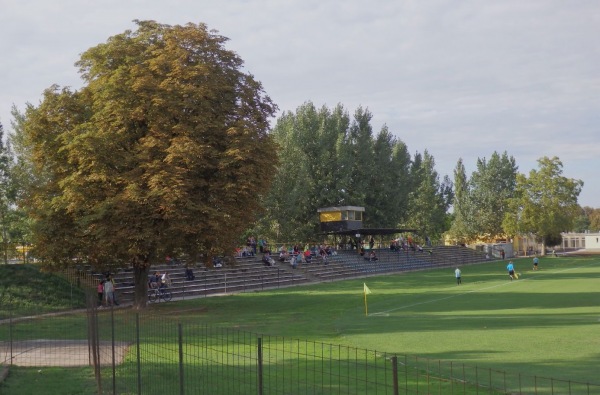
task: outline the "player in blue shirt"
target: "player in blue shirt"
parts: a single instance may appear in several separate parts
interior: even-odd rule
[[[512,261],[509,261],[509,264],[507,266],[508,273],[511,281],[513,280],[515,274],[514,270],[514,266]]]

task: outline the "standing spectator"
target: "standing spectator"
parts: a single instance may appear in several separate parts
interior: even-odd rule
[[[373,237],[371,236],[369,243],[369,246],[371,250],[375,247],[374,246],[375,242]]]
[[[107,307],[115,305],[114,290],[114,285],[112,281],[111,281],[109,276],[104,283],[104,293],[105,303]]]
[[[104,297],[104,284],[105,280],[101,279],[103,280],[100,280],[97,286],[98,301],[98,305],[101,306],[102,306],[103,301]]]
[[[456,282],[457,280],[457,285],[460,285],[461,283],[461,270],[458,268],[456,268],[455,272]]]
[[[172,284],[171,279],[167,271],[166,271],[162,274],[161,279],[161,286],[162,288],[166,287],[170,287]]]
[[[116,283],[112,274],[109,274],[107,281],[111,283],[112,285],[112,297],[114,305],[116,305],[118,306],[119,304],[116,291],[117,288]]]

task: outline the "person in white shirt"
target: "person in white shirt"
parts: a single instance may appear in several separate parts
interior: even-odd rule
[[[455,272],[456,282],[457,280],[457,285],[460,285],[461,283],[461,272],[459,268],[456,268]]]

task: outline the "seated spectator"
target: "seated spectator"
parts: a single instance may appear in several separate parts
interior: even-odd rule
[[[332,248],[330,248],[332,247],[328,245],[325,247],[325,251],[327,255],[331,256],[333,252]]]
[[[213,257],[212,260],[213,267],[217,268],[221,268],[223,265],[223,263],[222,258],[218,257]]]
[[[327,265],[328,263],[328,255],[325,248],[321,247],[319,251],[319,254],[324,264]]]
[[[161,276],[159,272],[157,271],[153,274],[155,275],[151,275],[149,279],[149,288],[151,289],[155,289],[159,288],[160,284]]]
[[[304,260],[306,263],[310,263],[312,259],[312,255],[310,249],[307,248],[304,252],[303,255]]]
[[[289,258],[289,254],[287,250],[281,250],[279,256],[279,260],[280,262],[284,262]]]
[[[294,255],[298,255],[300,252],[299,247],[296,243],[293,247],[293,253]]]
[[[186,280],[193,281],[195,278],[195,276],[192,269],[193,268],[187,267],[186,266],[185,273]]]
[[[417,250],[422,253],[423,253],[423,247],[419,245],[417,245]]]
[[[262,261],[265,266],[273,266],[275,265],[275,261],[271,257],[269,252],[265,252],[262,258]]]
[[[297,255],[292,255],[291,260],[290,258],[290,263],[292,268],[295,269],[297,268]]]
[[[360,250],[360,255],[363,256],[365,255],[365,251],[364,247],[361,246],[359,252]]]
[[[369,257],[369,261],[372,262],[377,261],[378,259],[374,250],[371,250]]]

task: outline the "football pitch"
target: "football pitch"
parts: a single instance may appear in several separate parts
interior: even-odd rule
[[[315,285],[181,302],[203,305],[202,320],[206,323],[231,326],[258,333],[304,339],[445,361],[449,361],[525,375],[600,384],[600,257],[568,258],[549,258],[541,258],[539,270],[533,272],[531,258],[514,260],[519,279],[511,281],[506,272],[507,260],[462,266],[462,285],[457,285],[454,276],[455,267],[326,283]],[[363,283],[367,284],[372,294],[363,295]]]
[[[510,281],[506,269],[508,260],[461,266],[462,284],[457,286],[453,267],[369,277],[270,290],[192,299],[151,305],[141,318],[142,360],[147,361],[143,369],[159,374],[164,388],[177,388],[178,380],[177,364],[178,356],[178,337],[174,323],[186,328],[185,344],[206,344],[205,336],[198,329],[203,326],[248,334],[248,339],[257,337],[271,338],[272,345],[306,344],[307,351],[299,347],[297,353],[284,351],[268,368],[284,377],[298,377],[298,366],[308,366],[299,373],[306,374],[304,383],[317,383],[315,388],[325,394],[322,371],[310,365],[323,357],[308,353],[315,343],[326,345],[321,350],[347,346],[354,350],[366,350],[370,356],[396,355],[401,373],[400,384],[416,393],[500,393],[495,389],[517,389],[516,393],[561,394],[597,394],[600,388],[600,256],[580,257],[541,258],[538,271],[533,271],[531,258],[514,260],[519,279]],[[85,319],[75,316],[46,318],[42,324],[25,321],[16,325],[14,331],[27,334],[31,339],[47,339],[53,336],[86,336]],[[7,394],[37,393],[36,378],[37,368],[21,368],[10,371],[16,392],[3,388]],[[115,311],[116,340],[131,342],[135,321],[129,308]],[[234,383],[239,370],[228,377],[217,362],[207,374],[195,374],[187,378],[187,388],[205,388],[202,377],[221,375],[220,383]],[[118,366],[122,388],[137,388],[130,372],[136,369],[135,347],[131,347],[123,365]],[[95,391],[90,384],[89,367],[70,369],[69,384]],[[226,338],[218,338],[210,352],[221,358],[232,350]],[[381,393],[354,388],[351,379],[330,393]],[[61,371],[44,368],[44,378],[58,385],[65,383]],[[344,365],[344,360],[331,359],[324,367]],[[337,380],[330,368],[325,380]],[[220,392],[213,388],[212,393],[232,393],[226,387]],[[302,389],[280,393],[311,393]],[[106,310],[100,319],[109,319],[110,315]],[[364,295],[365,283],[372,293]],[[112,377],[108,368],[102,377]],[[162,362],[151,362],[159,354]],[[286,385],[293,387],[295,382],[291,379]],[[381,373],[369,372],[373,378]],[[151,369],[160,365],[160,372]],[[190,369],[202,369],[195,364]]]

